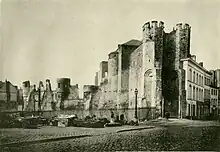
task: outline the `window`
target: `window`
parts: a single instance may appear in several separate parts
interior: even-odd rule
[[[60,83],[58,83],[58,88],[60,88]]]
[[[193,86],[193,100],[195,100],[195,86]]]
[[[192,81],[192,71],[193,70],[189,69],[189,80]]]
[[[192,97],[192,87],[193,86],[189,85],[188,96],[189,99],[193,98]]]
[[[202,81],[201,85],[203,85],[203,75],[202,77]]]
[[[204,97],[203,92],[203,88],[202,91],[202,102],[204,100],[203,95]]]
[[[197,84],[199,84],[199,74],[197,72],[196,79]]]
[[[198,100],[198,88],[196,88],[196,100]]]
[[[188,105],[188,116],[190,116],[190,113],[191,109],[190,111],[191,107],[189,103]]]
[[[195,70],[193,73],[193,82],[195,82]]]
[[[213,89],[211,89],[211,95],[213,95]]]

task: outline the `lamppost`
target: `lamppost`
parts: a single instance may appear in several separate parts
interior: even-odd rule
[[[135,92],[135,119],[136,123],[135,121],[136,125],[138,125],[138,121],[137,112],[137,97],[138,91],[136,87]]]

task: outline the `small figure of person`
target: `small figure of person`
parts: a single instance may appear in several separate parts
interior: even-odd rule
[[[165,113],[165,118],[168,120],[170,117],[170,113],[168,112]]]
[[[114,121],[114,114],[112,110],[111,114],[111,118],[110,123],[113,123]]]

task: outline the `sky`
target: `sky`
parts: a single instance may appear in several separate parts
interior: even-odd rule
[[[56,79],[62,77],[70,77],[72,84],[79,84],[81,88],[85,84],[94,84],[95,72],[99,70],[99,63],[104,60],[108,60],[108,53],[117,50],[117,45],[128,41],[131,39],[142,39],[142,26],[145,22],[153,20],[164,21],[165,25],[165,31],[170,32],[177,23],[188,23],[191,27],[191,53],[197,55],[197,61],[204,61],[204,66],[207,70],[220,68],[220,52],[220,0],[168,0],[164,1],[156,0],[1,0],[0,28],[1,32],[0,63],[0,80],[4,81],[6,79],[16,85],[21,86],[23,81],[30,80],[32,84],[38,84],[40,80],[50,79],[52,84],[52,89],[57,87]]]

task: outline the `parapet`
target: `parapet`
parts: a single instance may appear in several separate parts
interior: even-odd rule
[[[180,23],[176,24],[176,29],[179,30],[186,29],[190,29],[192,28],[188,25],[190,24],[185,23],[183,26],[183,23]]]
[[[84,85],[83,88],[83,92],[88,92],[92,93],[96,91],[97,89],[98,91],[98,86],[92,85]]]
[[[30,87],[30,81],[25,81],[21,84],[23,84],[23,87]]]
[[[39,84],[39,86],[43,86],[43,81],[40,81]]]
[[[59,78],[58,77],[57,82],[63,83],[64,82],[70,82],[70,78]]]
[[[116,51],[109,53],[108,57],[109,55],[109,59],[111,59],[117,57],[118,52]]]
[[[101,61],[101,64],[105,64],[109,62],[107,61]]]
[[[161,20],[158,24],[158,21],[150,21],[152,22],[147,22],[142,26],[143,30],[143,31],[148,28],[148,29],[152,28],[156,28],[160,27],[164,28],[164,22],[162,21]]]

